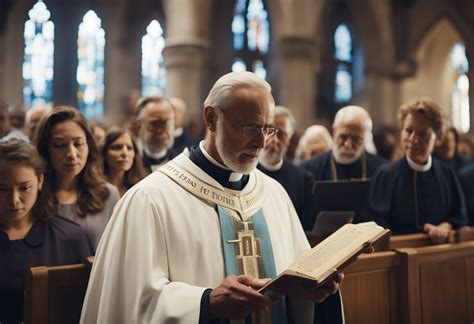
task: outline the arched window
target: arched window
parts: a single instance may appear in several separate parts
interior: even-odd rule
[[[28,107],[38,104],[50,103],[52,99],[52,87],[53,73],[54,51],[54,26],[53,22],[49,20],[50,14],[45,4],[40,0],[32,8],[28,13],[29,17],[25,24],[24,33],[25,49],[22,73],[24,82],[23,92],[24,104]]]
[[[341,103],[348,102],[352,97],[352,63],[353,59],[352,54],[352,39],[350,31],[346,24],[340,24],[336,29],[334,35],[334,56],[336,69],[335,74],[335,85],[334,98],[336,103]]]
[[[163,34],[163,30],[160,24],[157,20],[153,20],[146,28],[146,33],[142,38],[141,46],[142,50],[142,96],[155,95],[164,95],[166,84],[166,73],[163,61],[162,51],[164,47],[165,41]]]
[[[469,95],[469,81],[467,76],[468,68],[468,62],[465,51],[465,46],[457,42],[451,50],[450,57],[452,66],[456,71],[456,77],[453,91],[452,92],[452,118],[453,126],[465,133],[469,131],[470,127],[470,118]]]
[[[105,34],[104,30],[101,26],[101,21],[94,11],[90,10],[84,15],[82,23],[79,25],[78,40],[78,64],[76,77],[78,84],[77,98],[79,108],[86,118],[91,119],[103,118],[104,112],[103,100],[104,96],[104,60]]]
[[[262,0],[236,0],[234,8],[234,15],[232,23],[233,45],[235,56],[231,71],[253,71],[258,75],[265,79],[266,75],[266,56],[268,53],[270,37],[268,13],[265,8]]]

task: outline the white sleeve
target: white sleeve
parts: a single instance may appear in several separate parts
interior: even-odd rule
[[[167,245],[171,242],[166,242],[159,210],[150,197],[143,189],[137,188],[128,192],[117,205],[104,233],[96,254],[82,311],[81,323],[164,323],[168,322],[179,323],[197,323],[199,319],[201,297],[206,288],[194,286],[181,282],[174,282],[169,279]]]

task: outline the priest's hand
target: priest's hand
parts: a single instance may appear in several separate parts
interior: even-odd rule
[[[210,297],[210,312],[211,318],[217,318],[222,317],[230,319],[241,319],[254,312],[267,306],[270,306],[278,302],[278,300],[260,293],[256,291],[264,286],[270,279],[256,279],[247,275],[242,275],[238,276],[227,276],[219,286],[212,290]]]
[[[428,235],[433,243],[440,244],[446,242],[449,235],[450,229],[451,231],[451,225],[448,223],[444,222],[437,226],[432,224],[428,223],[425,224],[423,229]]]
[[[316,303],[320,303],[324,301],[328,297],[335,294],[338,290],[344,278],[344,273],[337,273],[333,278],[333,279],[328,281],[327,283],[322,286],[313,288],[308,290],[306,295],[302,296],[303,299],[315,302]]]

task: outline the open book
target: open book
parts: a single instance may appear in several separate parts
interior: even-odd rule
[[[385,236],[391,232],[371,221],[366,223],[352,224],[347,224],[343,226],[320,243],[302,255],[287,269],[260,289],[259,292],[276,297],[284,294],[290,296],[296,297],[305,295],[304,290],[314,288],[323,285],[334,276],[356,260],[358,255],[363,252]]]

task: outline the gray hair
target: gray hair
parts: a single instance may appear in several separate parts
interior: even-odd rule
[[[231,72],[219,78],[213,86],[204,102],[204,107],[210,106],[225,111],[230,105],[233,99],[233,93],[236,88],[250,88],[255,87],[271,92],[271,88],[270,84],[252,72],[244,71],[240,72]]]
[[[146,96],[139,99],[135,107],[135,115],[138,121],[143,119],[143,111],[145,107],[146,106],[150,103],[155,103],[160,104],[164,102],[168,103],[172,109],[173,113],[173,117],[174,115],[174,107],[172,103],[166,98],[162,96]]]
[[[331,148],[333,145],[333,140],[327,128],[321,125],[312,125],[307,128],[301,137],[298,145],[302,151],[308,144],[308,142],[312,139],[319,139],[325,141]]]
[[[372,132],[373,125],[372,120],[367,111],[363,108],[359,106],[352,105],[350,106],[346,106],[338,110],[335,116],[333,124],[333,128],[337,128],[342,122],[356,118],[362,118],[364,122],[363,121],[363,125],[365,129],[365,133],[368,134]]]
[[[274,115],[277,116],[284,116],[288,117],[289,132],[290,132],[289,136],[291,137],[295,130],[295,124],[296,124],[294,116],[292,112],[289,108],[282,106],[275,106],[275,110]]]

